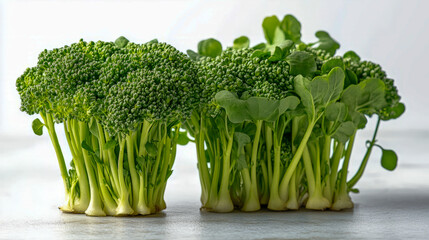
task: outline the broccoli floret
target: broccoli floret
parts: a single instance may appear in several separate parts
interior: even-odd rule
[[[385,93],[384,95],[386,103],[386,107],[378,110],[377,114],[384,120],[390,119],[394,113],[392,110],[399,102],[401,98],[398,92],[397,88],[394,84],[394,79],[388,78],[386,72],[382,69],[380,65],[369,61],[362,61],[358,62],[347,59],[346,62],[348,68],[355,73],[358,78],[359,82],[369,78],[374,78],[379,79],[383,81],[385,85]]]
[[[267,59],[262,59],[258,57],[252,56],[254,50],[248,49],[240,49],[238,50],[228,49],[219,56],[215,58],[204,57],[198,62],[199,70],[199,78],[203,85],[202,98],[201,103],[212,103],[216,93],[222,90],[227,90],[236,93],[240,98],[245,92],[248,96],[263,97],[271,99],[281,99],[288,95],[291,90],[293,90],[292,76],[289,75],[289,66],[285,61],[271,62]]]
[[[199,85],[194,81],[196,74],[196,69],[193,62],[180,52],[171,46],[163,43],[149,43],[139,46],[132,44],[127,45],[128,52],[118,55],[113,55],[111,59],[117,59],[120,61],[108,61],[103,68],[111,70],[107,75],[115,75],[120,78],[117,84],[113,85],[109,90],[103,104],[105,108],[105,117],[103,120],[111,133],[114,134],[118,132],[127,133],[145,120],[150,121],[158,120],[165,121],[188,118],[193,108],[198,102]],[[102,79],[112,79],[103,75]]]

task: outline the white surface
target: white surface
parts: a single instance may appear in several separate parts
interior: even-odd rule
[[[428,133],[399,133],[379,138],[379,143],[396,150],[399,156],[399,167],[393,172],[388,172],[382,169],[377,159],[377,152],[371,157],[367,170],[358,185],[362,193],[351,195],[356,205],[355,209],[341,212],[317,212],[304,210],[284,212],[270,212],[265,210],[254,213],[244,213],[238,212],[223,214],[200,212],[199,194],[200,190],[196,166],[196,159],[193,146],[179,147],[174,172],[168,184],[166,192],[167,210],[155,216],[122,218],[108,217],[101,218],[87,217],[83,215],[63,214],[57,208],[63,201],[63,193],[62,184],[54,152],[47,137],[16,138],[0,139],[0,217],[0,239],[128,239],[132,238],[145,239],[313,239],[427,239],[429,234],[429,167],[427,147],[429,143]],[[350,170],[353,174],[364,152],[363,144],[369,134],[363,132],[357,139]]]
[[[398,121],[385,124],[384,128],[389,130],[408,129],[429,129],[429,122],[427,90],[429,86],[427,79],[427,68],[429,52],[429,13],[429,1],[405,0],[352,1],[284,0],[258,1],[242,0],[238,1],[216,0],[207,1],[181,0],[160,1],[156,0],[136,1],[125,0],[117,1],[83,0],[63,1],[31,0],[0,0],[0,134],[30,135],[28,128],[31,117],[19,112],[19,98],[15,88],[15,80],[26,68],[36,64],[38,54],[44,49],[50,49],[75,42],[80,39],[114,41],[119,35],[124,35],[132,41],[143,42],[156,38],[171,43],[180,50],[195,49],[198,41],[210,37],[218,38],[224,45],[231,45],[234,38],[244,35],[249,36],[253,45],[263,41],[261,24],[264,17],[275,14],[281,18],[286,14],[293,14],[301,21],[304,41],[315,41],[314,33],[318,30],[326,30],[341,43],[340,53],[353,49],[364,59],[368,59],[381,64],[390,77],[394,78],[407,107],[406,114]]]

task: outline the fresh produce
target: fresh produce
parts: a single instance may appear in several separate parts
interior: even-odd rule
[[[171,174],[176,152],[176,145],[183,134],[179,130],[183,118],[187,118],[198,101],[198,88],[195,66],[188,57],[168,44],[153,42],[142,44],[129,43],[127,39],[121,37],[114,42],[86,42],[82,41],[56,49],[42,51],[37,66],[28,69],[17,79],[16,86],[21,98],[21,110],[29,114],[39,114],[43,120],[35,119],[32,126],[35,133],[41,136],[45,127],[56,152],[66,194],[66,203],[59,208],[64,212],[85,213],[91,216],[101,216],[108,215],[117,216],[155,213],[167,208],[163,198],[168,178]],[[72,158],[68,169],[63,154],[64,147],[59,144],[56,128],[59,124],[63,129]]]
[[[320,210],[328,209],[339,210],[354,207],[348,192],[357,191],[354,187],[362,175],[374,146],[380,147],[382,154],[381,165],[388,170],[394,170],[398,161],[395,153],[376,144],[376,137],[381,121],[398,118],[405,110],[392,79],[388,78],[380,66],[368,61],[361,61],[357,54],[350,51],[341,56],[334,56],[340,45],[327,33],[321,30],[316,33],[318,41],[314,43],[302,43],[301,38],[301,25],[293,15],[286,15],[281,22],[276,16],[266,17],[262,25],[266,41],[250,48],[250,40],[244,36],[238,37],[230,48],[222,49],[221,43],[214,39],[205,39],[198,44],[198,52],[189,50],[187,54],[197,62],[202,89],[200,105],[184,125],[190,134],[195,139],[202,193],[201,200],[204,209],[216,212],[229,212],[236,208],[246,211],[256,211],[265,205],[271,210],[299,209],[302,205],[309,209]],[[348,168],[357,131],[366,127],[367,117],[375,116],[378,120],[373,139],[368,142],[368,148],[358,172],[352,177],[348,177]]]
[[[16,83],[21,99],[21,110],[31,115],[37,114],[42,117],[33,121],[33,131],[40,136],[46,128],[54,147],[65,187],[66,201],[60,208],[63,212],[84,213],[91,216],[104,216],[145,215],[155,213],[167,208],[163,197],[175,158],[177,144],[195,143],[201,190],[202,209],[213,212],[256,211],[264,207],[275,211],[296,210],[302,207],[317,210],[340,210],[354,207],[349,192],[359,192],[355,187],[362,176],[375,146],[382,150],[381,165],[388,170],[395,170],[398,157],[393,150],[382,148],[377,142],[377,133],[382,122],[400,117],[406,109],[393,82],[378,64],[362,60],[354,51],[348,51],[342,56],[334,55],[341,45],[325,31],[316,31],[317,43],[304,43],[301,39],[301,23],[291,15],[287,15],[280,21],[275,15],[265,18],[262,25],[266,42],[251,47],[249,38],[242,36],[234,40],[232,47],[223,49],[220,42],[212,38],[200,41],[197,51],[187,50],[188,56],[169,45],[156,40],[143,44],[132,43],[122,36],[114,42],[86,42],[82,40],[69,46],[42,51],[36,67],[28,68]],[[367,150],[356,173],[349,175],[349,168],[356,136],[360,130],[365,128],[369,117],[377,118],[377,122],[372,139],[367,142]],[[62,127],[67,140],[67,148],[58,141],[57,127]],[[64,148],[71,152],[72,159],[68,166],[63,154]]]

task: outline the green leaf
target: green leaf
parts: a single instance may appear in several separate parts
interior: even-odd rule
[[[252,120],[266,120],[270,119],[272,115],[280,114],[279,113],[279,101],[277,100],[272,100],[267,98],[257,97],[252,97],[246,100],[246,106],[249,114]]]
[[[362,113],[355,111],[349,111],[349,115],[351,120],[355,125],[359,129],[364,129],[367,123],[367,119],[365,115]]]
[[[138,166],[139,165],[143,171],[143,169],[145,160],[146,160],[146,158],[142,156],[140,156],[136,158],[136,162]]]
[[[252,47],[252,49],[257,50],[264,50],[266,48],[266,44],[264,43],[260,43]]]
[[[97,139],[99,138],[99,134],[98,127],[96,122],[92,117],[89,123],[89,130],[93,136],[94,135]]]
[[[99,154],[97,153],[99,152],[90,152],[91,155],[95,161],[97,163],[101,165],[102,165],[104,164],[100,158]]]
[[[294,87],[296,92],[300,98],[305,111],[307,114],[309,118],[313,118],[315,114],[315,108],[312,95],[308,88],[310,87],[310,81],[304,77],[300,75],[299,75],[294,78]]]
[[[292,110],[296,108],[299,103],[299,98],[292,96],[279,100],[274,100],[262,97],[250,97],[244,100],[238,98],[235,94],[225,90],[219,92],[215,95],[215,99],[220,106],[225,109],[227,115],[229,120],[233,123],[241,123],[245,121],[259,120],[270,121],[275,121],[282,114],[287,110],[290,109]]]
[[[276,46],[280,44],[286,40],[285,37],[284,33],[283,32],[280,28],[279,26],[275,28],[274,37],[272,45],[275,46]]]
[[[246,101],[238,99],[238,97],[234,94],[228,91],[224,90],[219,92],[215,95],[215,98],[218,104],[226,110],[226,114],[227,114],[230,121],[234,123],[240,123],[246,120],[251,120],[251,118],[246,107]]]
[[[239,148],[243,147],[251,142],[251,138],[246,133],[240,132],[235,132],[234,135],[234,141],[236,141],[238,145],[238,149]]]
[[[383,81],[376,79],[367,79],[356,85],[351,85],[344,90],[341,101],[347,104],[350,111],[357,111],[361,112],[363,111],[371,113],[375,111],[384,107],[386,103],[384,96],[385,88]]]
[[[347,115],[347,107],[344,103],[338,102],[333,102],[326,107],[325,114],[326,119],[333,122],[343,122],[345,119]]]
[[[221,43],[217,40],[212,38],[208,38],[210,39],[203,40],[198,43],[198,54],[200,55],[214,58],[222,54],[222,47]]]
[[[281,99],[279,103],[279,116],[288,110],[295,110],[297,106],[298,106],[300,102],[299,98],[298,98],[294,96],[288,96],[288,97]]]
[[[241,170],[246,168],[248,167],[247,164],[244,152],[244,146],[250,143],[251,142],[251,138],[247,134],[240,132],[235,132],[234,135],[234,141],[237,142],[237,170]]]
[[[301,41],[301,25],[299,21],[292,15],[286,15],[280,24],[280,27],[284,34],[286,39],[292,40],[293,42],[298,43]]]
[[[233,43],[233,47],[231,48],[235,49],[238,49],[249,48],[250,44],[250,39],[246,36],[242,36],[240,37],[235,39]]]
[[[117,144],[118,143],[114,140],[113,139],[109,140],[109,141],[105,143],[104,148],[104,150],[106,150],[114,148]]]
[[[267,43],[271,45],[274,44],[274,41],[276,33],[276,29],[279,27],[280,23],[280,22],[276,15],[275,17],[274,15],[272,16],[266,17],[263,21],[262,25],[266,41],[267,41]]]
[[[354,193],[359,193],[359,189],[355,188],[349,190]]]
[[[256,57],[261,59],[265,59],[270,57],[271,55],[271,53],[270,52],[266,52],[261,50],[256,50],[252,53],[251,57]]]
[[[331,136],[337,140],[342,143],[346,143],[354,133],[356,128],[356,127],[352,121],[348,121],[346,122],[342,122],[335,132],[335,133]]]
[[[148,43],[158,43],[159,42],[158,39],[154,38],[156,39],[153,39],[147,42]]]
[[[272,55],[271,56],[268,60],[272,62],[279,61],[283,59],[283,52],[280,47],[275,47],[275,49]]]
[[[343,58],[345,59],[349,59],[354,62],[358,62],[360,61],[360,57],[353,51],[346,51],[348,52],[344,53]]]
[[[337,67],[335,67],[329,72],[328,77],[328,90],[325,95],[324,100],[325,103],[329,103],[338,100],[342,93],[344,88],[344,82],[345,76],[344,72],[341,68]]]
[[[187,50],[187,55],[188,53],[189,58],[195,61],[197,61],[200,57],[200,55],[194,51],[192,50]]]
[[[321,70],[322,74],[328,74],[333,68],[338,67],[342,69],[343,71],[345,68],[345,66],[343,60],[339,58],[331,58],[323,64]]]
[[[296,75],[311,76],[317,69],[316,62],[314,56],[306,52],[300,51],[296,51],[286,57],[286,61],[289,63],[290,67],[290,74],[292,75]]]
[[[323,110],[329,103],[334,102],[339,98],[342,92],[344,83],[344,72],[338,67],[333,68],[327,76],[317,76],[311,81],[301,76],[297,76],[294,80],[295,91],[299,96],[304,107],[305,111],[310,119],[313,119],[319,111]]]
[[[32,128],[34,133],[39,136],[43,135],[43,126],[44,126],[46,125],[42,123],[40,119],[37,118],[33,120],[32,124]]]
[[[345,70],[346,76],[344,86],[344,88],[346,88],[351,85],[355,85],[358,84],[358,79],[355,73],[352,71],[348,69]]]
[[[154,157],[156,157],[157,156],[158,150],[157,146],[153,143],[151,142],[147,142],[145,145],[146,150],[149,156]]]
[[[115,40],[115,44],[120,48],[122,48],[126,46],[128,44],[129,40],[123,36],[120,37]]]
[[[332,56],[335,55],[336,50],[339,49],[340,46],[338,42],[333,39],[327,32],[323,31],[319,31],[317,32],[316,32],[315,36],[319,39],[317,48],[320,49],[324,50],[331,54]]]
[[[293,46],[293,42],[290,40],[285,40],[281,42],[274,47],[274,50],[271,56],[268,60],[272,62],[279,61],[285,59],[288,54],[289,56],[289,52],[292,46]]]
[[[179,131],[179,135],[177,140],[177,144],[182,145],[183,145],[183,146],[188,144],[190,140],[188,137],[187,132],[183,132]]]
[[[397,164],[398,158],[396,154],[393,150],[386,149],[382,149],[382,154],[381,163],[382,167],[386,169],[387,170],[392,171],[396,168]]]
[[[81,144],[81,147],[91,153],[95,153],[95,152],[89,144],[84,140],[83,140]]]

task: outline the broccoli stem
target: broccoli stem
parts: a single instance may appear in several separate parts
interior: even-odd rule
[[[111,174],[113,179],[113,190],[115,194],[119,194],[119,185],[118,172],[116,160],[116,157],[114,153],[114,147],[111,148],[106,150],[104,146],[106,145],[104,144],[108,142],[111,140],[109,134],[102,128],[101,124],[97,121],[97,125],[99,134],[99,139],[101,147],[100,148],[103,153],[103,154],[107,155],[106,158],[110,167]]]
[[[280,198],[279,192],[280,178],[280,172],[281,168],[280,164],[281,158],[281,141],[279,141],[279,136],[277,136],[277,132],[275,130],[274,132],[274,136],[273,140],[274,144],[274,155],[273,174],[272,181],[270,187],[270,198],[268,204],[268,209],[276,211],[279,211],[286,210],[286,201]]]
[[[135,152],[134,145],[136,141],[137,137],[136,131],[132,131],[126,136],[127,154],[128,163],[131,176],[132,190],[132,203],[133,209],[137,208],[139,193],[139,188],[140,190],[139,183],[140,183],[139,178],[136,171],[135,164],[135,160],[134,162],[135,157],[134,152]]]
[[[107,156],[111,170],[113,177],[113,190],[116,195],[120,195],[121,190],[119,176],[118,168],[117,157],[115,153],[115,147],[113,147],[111,148],[103,151],[107,151]],[[106,141],[106,143],[112,140],[109,134],[105,131],[105,134],[104,134]]]
[[[321,173],[325,173],[327,175],[323,176],[324,182],[323,194],[328,200],[330,204],[332,202],[332,198],[330,196],[332,191],[330,182],[331,180],[329,176],[330,176],[330,171],[332,170],[331,165],[330,157],[331,153],[331,136],[327,135],[326,134],[323,138],[322,159]]]
[[[118,217],[119,216],[124,216],[132,214],[134,211],[131,207],[129,201],[129,194],[128,189],[125,182],[124,175],[123,171],[124,171],[123,161],[124,159],[125,139],[121,139],[119,136],[119,145],[120,147],[118,159],[118,170],[119,178],[120,190],[120,194],[118,206],[116,212]]]
[[[148,194],[149,203],[148,205],[151,210],[152,213],[156,212],[156,204],[155,204],[158,196],[156,194],[156,184],[158,177],[159,179],[159,174],[160,170],[159,170],[162,157],[165,146],[166,139],[167,135],[167,128],[166,123],[160,123],[162,122],[158,123],[158,130],[157,130],[159,140],[160,140],[157,147],[157,154],[156,158],[155,163],[151,171],[151,176],[149,188],[149,196]]]
[[[286,207],[287,209],[298,210],[299,206],[297,195],[296,182],[296,171],[294,171],[294,172],[291,179],[289,187],[288,200],[286,203]]]
[[[265,136],[266,150],[266,154],[268,177],[268,181],[269,179],[268,185],[270,186],[272,185],[273,177],[273,171],[272,162],[271,151],[273,144],[273,139],[272,141],[273,136],[271,128],[269,126],[265,125]]]
[[[204,148],[204,144],[205,124],[205,117],[203,112],[199,114],[196,113],[191,116],[192,123],[193,121],[194,126],[199,126],[198,132],[195,137],[197,152],[198,168],[199,170],[200,182],[202,190],[201,199],[202,205],[205,207],[209,199],[209,191],[211,183],[210,178],[210,174],[207,166],[207,162]],[[200,118],[200,120],[197,119]]]
[[[45,124],[48,130],[49,135],[55,151],[60,169],[61,175],[66,193],[67,194],[69,193],[70,187],[68,183],[68,179],[69,177],[63,154],[57,136],[53,120],[52,115],[48,113],[44,114],[45,113],[40,113]]]
[[[155,203],[157,211],[161,211],[161,210],[165,209],[165,203],[163,197],[163,193],[166,185],[167,179],[167,172],[169,168],[172,140],[167,136],[164,144],[163,163],[162,161],[161,172],[160,177],[158,182],[159,182],[156,187],[155,195],[156,197],[156,201]]]
[[[103,209],[106,213],[106,214],[110,216],[114,216],[116,215],[116,211],[117,205],[109,191],[106,186],[105,181],[107,180],[105,180],[102,168],[98,163],[97,166],[97,171],[98,179],[100,186],[101,193],[102,199],[104,205],[104,209]]]
[[[260,204],[265,205],[267,205],[269,200],[269,185],[268,172],[266,164],[263,160],[259,163],[261,164],[261,168],[260,172],[263,173],[260,175],[262,175],[259,181],[261,190],[259,190],[261,196],[260,199]],[[261,145],[259,151],[259,156],[262,152],[262,147]],[[259,157],[259,159],[267,159],[265,158]]]
[[[141,173],[143,174],[139,174],[139,187],[140,185],[138,203],[136,209],[137,213],[143,215],[147,215],[151,213],[150,209],[147,205],[147,194],[144,193],[148,190],[147,189],[145,182],[147,178],[145,173]]]
[[[246,194],[246,198],[243,205],[242,210],[245,211],[256,211],[260,209],[260,204],[258,195],[257,182],[257,176],[256,171],[257,163],[257,159],[261,129],[263,121],[261,120],[257,120],[256,123],[256,131],[252,146],[251,167],[251,182],[250,191]]]
[[[329,189],[328,196],[324,195],[330,202],[332,204],[333,199],[335,191],[335,188],[337,180],[339,163],[343,155],[345,144],[340,142],[338,142],[336,147],[335,148],[334,153],[332,159],[331,172],[329,176],[330,177],[329,184],[330,184]]]
[[[141,132],[141,137],[140,144],[138,152],[139,157],[140,156],[145,156],[147,155],[147,151],[145,146],[148,140],[149,135],[149,131],[152,126],[153,125],[146,120],[144,120]]]
[[[75,166],[78,179],[77,184],[79,184],[79,196],[73,199],[72,207],[71,211],[78,213],[84,213],[87,208],[89,204],[90,199],[88,178],[87,175],[83,160],[78,148],[76,147],[74,139],[75,139],[74,133],[71,121],[70,119],[64,122],[64,130],[66,137],[73,159],[74,164]],[[71,192],[73,193],[77,189],[72,187]],[[62,211],[66,211],[64,210],[61,208]]]
[[[211,172],[212,170],[211,176],[212,176],[211,180],[211,184],[207,202],[205,206],[207,209],[215,211],[215,206],[216,206],[218,201],[219,201],[218,191],[220,174],[221,164],[219,157],[220,158],[217,154],[213,154],[214,156],[211,160]],[[206,141],[208,143],[207,145],[213,147],[210,141],[208,137]],[[221,138],[223,143],[225,140],[225,138],[222,134]],[[213,153],[217,151],[213,148]],[[222,147],[223,146],[227,145],[222,143]],[[219,143],[215,145],[219,146]],[[206,150],[209,151],[209,149]]]
[[[347,186],[348,184],[348,189],[352,189],[362,176],[365,169],[370,156],[374,145],[375,145],[376,141],[376,138],[380,124],[381,120],[379,116],[377,122],[373,135],[373,136],[365,155],[358,170],[354,176],[348,181]]]
[[[90,191],[90,200],[89,205],[84,214],[91,216],[104,216],[106,215],[102,208],[102,204],[101,199],[99,193],[98,185],[95,171],[93,161],[91,157],[86,149],[82,149],[83,157],[87,171],[89,181]],[[80,141],[82,142],[88,139],[88,129],[87,124],[83,122],[78,122],[79,128]]]
[[[339,185],[334,197],[334,202],[332,205],[331,209],[334,210],[340,210],[348,208],[353,208],[353,203],[350,198],[348,194],[347,185],[347,179],[348,167],[356,134],[356,129],[355,131],[352,136],[351,136],[348,144],[341,172],[341,176]]]
[[[329,200],[325,198],[322,193],[321,181],[321,177],[319,145],[315,143],[312,148],[307,147],[304,151],[303,157],[304,159],[304,164],[308,166],[306,166],[307,172],[306,170],[309,189],[309,197],[305,207],[308,209],[319,210],[323,210],[330,206]],[[315,165],[314,172],[311,166],[312,162],[311,158],[313,158],[313,164]],[[309,150],[312,149],[312,151]]]
[[[303,137],[292,159],[290,164],[287,169],[281,181],[279,189],[279,193],[280,197],[283,201],[287,201],[288,196],[288,188],[289,182],[302,156],[304,149],[306,146],[309,138],[312,132],[313,128],[319,117],[316,117],[318,118],[312,120],[309,124]]]
[[[218,199],[214,209],[217,212],[229,212],[233,211],[234,207],[230,194],[229,189],[229,185],[231,166],[231,154],[233,143],[234,129],[232,129],[232,131],[229,135],[228,141],[225,153],[224,153],[222,165],[222,173],[219,191],[218,195]],[[225,130],[228,131],[228,129]]]

